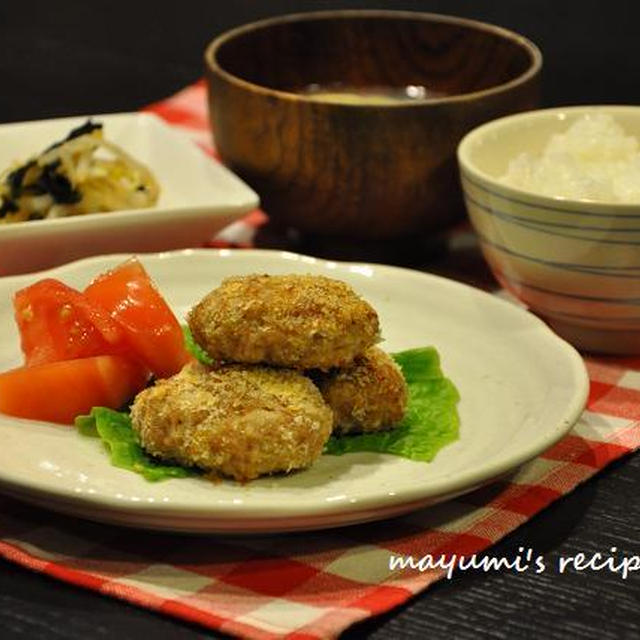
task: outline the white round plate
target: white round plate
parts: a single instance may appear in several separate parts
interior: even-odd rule
[[[442,501],[494,480],[531,459],[562,437],[579,417],[586,401],[589,380],[579,354],[535,317],[511,303],[465,285],[428,274],[386,266],[331,262],[283,252],[239,250],[191,250],[139,256],[180,319],[202,296],[229,275],[255,273],[319,273],[348,282],[378,310],[388,352],[433,344],[441,355],[443,371],[460,390],[461,438],[442,449],[432,463],[420,463],[399,457],[377,454],[325,455],[308,470],[286,476],[268,477],[243,485],[228,481],[213,483],[202,478],[173,479],[151,484],[134,473],[112,467],[99,441],[79,435],[73,428],[0,416],[0,492],[65,513],[116,524],[173,531],[253,533],[325,528],[390,517]],[[12,318],[11,296],[14,291],[46,275],[80,288],[97,274],[129,257],[123,254],[85,259],[42,273],[0,279],[0,371],[21,364],[17,331]]]

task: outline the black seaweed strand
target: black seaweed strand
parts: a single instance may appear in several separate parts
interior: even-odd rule
[[[57,203],[66,204],[71,204],[79,202],[82,197],[81,193],[75,188],[67,177],[56,171],[61,162],[55,161],[42,167],[42,172],[38,179],[34,184],[41,189],[43,193],[49,193]]]
[[[16,169],[10,172],[6,178],[6,182],[10,189],[11,197],[12,199],[16,199],[20,197],[22,193],[23,181],[28,170],[36,164],[36,160],[30,160]]]
[[[86,134],[89,134],[96,130],[104,128],[101,123],[95,123],[89,118],[84,124],[72,129],[68,135],[62,140],[54,143],[47,148],[44,153],[48,152],[75,138],[79,137]]]
[[[10,199],[0,198],[0,219],[6,217],[9,213],[13,213],[18,211],[19,209],[18,205],[14,201]]]

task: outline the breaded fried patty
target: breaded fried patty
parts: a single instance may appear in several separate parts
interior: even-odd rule
[[[322,370],[349,364],[354,358],[379,340],[379,322],[375,310],[345,283],[322,276],[300,275],[270,276],[266,274],[227,278],[190,311],[188,323],[195,340],[214,360],[245,363],[261,363],[303,370],[314,368]]]
[[[243,482],[261,475],[307,467],[320,456],[332,429],[332,413],[311,381],[298,372],[258,366],[227,365],[216,369],[210,369],[200,364],[193,363],[185,366],[180,373],[139,393],[131,410],[132,424],[146,450],[153,455],[182,464],[215,471]]]
[[[334,432],[341,433],[378,431],[395,425],[403,418],[406,408],[408,396],[407,385],[400,369],[389,355],[377,347],[372,347],[360,356],[349,366],[318,377],[317,383],[327,404],[331,407],[334,415]]]

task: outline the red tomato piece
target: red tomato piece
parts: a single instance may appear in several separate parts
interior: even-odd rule
[[[127,342],[133,354],[139,358],[159,378],[168,377],[176,373],[192,358],[186,349],[182,330],[178,321],[140,262],[134,258],[99,276],[85,289],[84,294],[94,305],[103,307],[122,328]]]
[[[120,356],[105,355],[87,358],[54,362],[27,367],[21,367],[0,373],[0,412],[23,418],[67,424],[71,424],[76,416],[87,413],[95,406],[104,406],[114,409],[121,407],[146,385],[149,371],[141,364]]]
[[[123,343],[123,331],[104,309],[94,305],[80,292],[55,279],[47,278],[20,290],[13,297],[15,317],[20,333],[21,345],[28,366],[50,362],[88,357],[98,355],[114,354],[122,351]]]

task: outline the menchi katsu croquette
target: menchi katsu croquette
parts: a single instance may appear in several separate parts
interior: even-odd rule
[[[376,311],[344,282],[321,276],[301,275],[270,276],[265,274],[228,278],[216,289],[203,298],[190,312],[188,322],[195,339],[214,360],[249,363],[261,363],[304,370],[317,368],[323,370],[348,364],[358,355],[379,341],[379,323]]]
[[[403,419],[407,403],[407,385],[399,367],[389,355],[374,345],[355,358],[353,362],[345,367],[334,369],[328,373],[315,375],[315,380],[326,402],[332,409],[334,416],[334,432],[342,434],[377,431],[396,424]]]
[[[213,359],[213,366],[190,362],[180,373],[139,393],[131,409],[132,424],[144,449],[157,457],[214,472],[245,482],[263,475],[306,468],[320,456],[331,433],[368,432],[391,428],[402,420],[407,404],[407,385],[397,364],[375,344],[381,339],[377,312],[346,283],[322,276],[300,275],[251,275],[228,278],[191,309],[187,322],[196,342]]]
[[[332,429],[332,412],[311,380],[294,370],[253,365],[232,364],[211,369],[199,363],[186,365],[180,373],[145,390],[138,395],[131,412],[132,420],[147,451],[156,456],[191,466],[214,470],[239,480],[248,480],[265,474],[307,467],[319,457]]]

